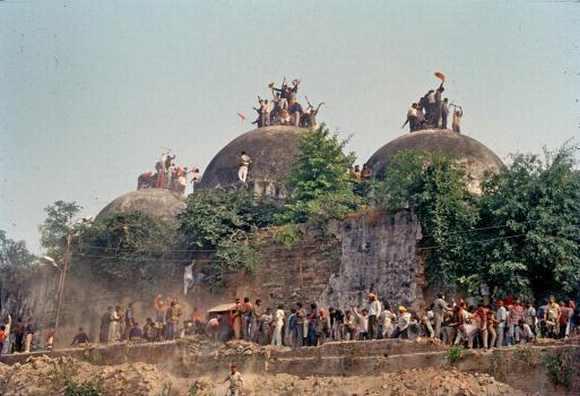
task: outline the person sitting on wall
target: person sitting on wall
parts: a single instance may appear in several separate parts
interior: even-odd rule
[[[138,323],[134,321],[133,320],[132,326],[129,331],[129,335],[128,337],[130,341],[133,341],[137,339],[142,339],[143,337],[143,332]]]
[[[408,330],[411,320],[411,315],[404,306],[399,306],[399,319],[391,338],[408,338]]]
[[[155,324],[152,319],[153,318],[147,318],[145,324],[143,328],[143,336],[147,341],[151,342],[155,340],[156,335],[156,331]]]
[[[71,346],[88,344],[90,342],[88,336],[82,327],[78,328],[78,332],[74,337],[72,341]]]

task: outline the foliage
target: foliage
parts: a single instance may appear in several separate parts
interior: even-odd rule
[[[580,279],[580,173],[574,169],[574,155],[578,150],[578,146],[565,145],[556,152],[545,152],[544,161],[537,155],[517,155],[508,169],[487,179],[483,186],[483,194],[480,205],[481,220],[480,227],[488,227],[479,236],[490,241],[481,244],[480,251],[485,254],[481,269],[487,275],[489,286],[503,288],[512,293],[534,294],[537,298],[544,297],[551,289],[572,294],[578,290]]]
[[[354,153],[344,154],[344,148],[348,141],[340,139],[337,134],[333,134],[323,125],[302,135],[299,144],[299,152],[288,177],[287,184],[291,193],[283,212],[276,217],[279,224],[312,222],[321,226],[331,219],[340,219],[357,208],[361,202],[361,198],[353,192],[353,181],[349,174],[349,170],[355,161]]]
[[[64,396],[99,396],[103,395],[100,386],[91,382],[79,383],[72,381],[68,381],[65,386],[64,391]]]
[[[179,230],[183,235],[187,247],[196,250],[215,251],[210,277],[213,283],[219,283],[225,271],[240,271],[253,272],[260,260],[258,253],[254,245],[253,234],[257,229],[272,225],[275,214],[279,212],[279,206],[270,199],[256,197],[253,193],[246,190],[229,191],[217,189],[218,190],[196,192],[188,197],[186,209],[179,216],[180,225]]]
[[[301,240],[303,236],[302,232],[299,227],[295,224],[286,224],[275,229],[273,237],[274,241],[281,244],[288,249],[292,248],[297,242]]]
[[[71,232],[73,225],[73,220],[78,214],[82,208],[77,202],[67,202],[59,200],[44,209],[47,214],[45,221],[39,227],[41,234],[41,244],[47,251],[48,255],[57,261],[59,261],[63,258],[67,235]]]
[[[274,215],[277,211],[276,205],[268,199],[255,197],[253,193],[245,190],[228,191],[217,189],[196,192],[188,197],[186,209],[179,215],[180,225],[180,230],[185,237],[186,242],[191,249],[214,249],[224,240],[236,233],[248,233],[272,224]]]
[[[6,232],[0,229],[0,313],[2,310],[2,302],[9,300],[20,302],[24,300],[23,294],[26,293],[25,284],[27,280],[34,276],[35,267],[35,256],[29,252],[24,241],[15,241],[7,237]],[[24,307],[10,307],[16,315],[21,315]]]
[[[108,217],[96,220],[92,225],[83,228],[76,241],[75,257],[82,260],[74,260],[81,265],[71,265],[71,271],[84,272],[88,269],[82,264],[89,266],[88,270],[111,281],[144,283],[151,282],[174,271],[175,263],[186,261],[186,257],[175,255],[170,252],[180,246],[175,227],[161,220],[154,219],[140,212],[114,214]]]
[[[29,252],[24,241],[15,241],[7,237],[6,232],[0,229],[0,268],[2,273],[11,269],[24,268],[29,268],[33,263],[35,256]]]
[[[498,295],[517,294],[541,298],[552,290],[571,295],[578,291],[580,277],[580,173],[574,169],[574,155],[578,150],[577,146],[565,145],[554,153],[546,152],[544,161],[535,155],[517,155],[510,166],[493,175],[487,175],[482,185],[482,196],[468,194],[466,177],[462,168],[451,157],[421,152],[401,152],[391,162],[384,179],[377,185],[377,205],[392,211],[402,207],[411,207],[416,212],[422,227],[423,237],[419,247],[426,255],[428,275],[431,285],[447,288],[457,287],[469,293],[475,292],[483,281]]]
[[[423,237],[420,247],[427,252],[427,266],[430,284],[437,286],[455,284],[462,276],[473,273],[473,260],[470,249],[465,248],[471,231],[478,220],[477,212],[472,203],[472,198],[467,189],[464,171],[452,158],[442,154],[411,151],[403,151],[395,156],[390,164],[383,182],[377,186],[377,200],[379,205],[388,210],[396,210],[402,207],[414,207],[422,226]]]
[[[575,366],[574,353],[572,350],[562,350],[562,351],[544,356],[543,362],[549,378],[554,385],[562,385],[568,388],[571,384],[575,371],[574,364]]]
[[[463,349],[462,347],[457,345],[452,345],[447,351],[447,358],[448,362],[452,365],[462,359],[463,355]]]

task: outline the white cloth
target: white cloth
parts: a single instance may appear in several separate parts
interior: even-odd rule
[[[364,333],[368,332],[368,324],[369,320],[368,319],[368,315],[364,315],[359,313],[355,311],[356,316],[357,314],[358,322],[358,331],[362,333]]]
[[[401,332],[402,331],[403,331],[409,327],[411,320],[411,315],[409,312],[405,312],[400,315],[399,320],[397,326]]]
[[[243,182],[244,183],[246,182],[248,173],[248,166],[247,166],[241,165],[243,166],[240,166],[238,173],[239,180]]]
[[[184,267],[184,295],[187,295],[188,291],[193,285],[194,281],[193,274],[193,263]]]
[[[381,313],[381,302],[375,299],[371,303],[370,301],[368,312],[369,310],[369,316],[373,316],[379,317]]]
[[[508,314],[507,309],[503,306],[501,306],[501,307],[497,309],[496,315],[496,319],[500,322],[498,326],[504,327],[505,326],[505,322],[507,322]],[[502,322],[503,322],[503,326],[502,326]]]

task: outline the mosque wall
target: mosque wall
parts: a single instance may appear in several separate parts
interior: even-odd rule
[[[235,276],[229,279],[226,288],[232,297],[249,296],[253,299],[260,298],[267,304],[281,302],[289,306],[298,301],[306,303],[316,302],[323,306],[347,307],[364,304],[369,290],[393,305],[401,304],[415,307],[423,304],[424,275],[422,263],[416,249],[417,243],[421,236],[421,229],[416,217],[411,211],[402,210],[393,214],[376,211],[368,211],[356,214],[334,225],[332,232],[335,236],[330,242],[316,233],[307,231],[304,238],[289,249],[273,241],[266,243],[261,252],[263,261],[252,276]]]

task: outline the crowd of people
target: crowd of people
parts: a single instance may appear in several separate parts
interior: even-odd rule
[[[147,341],[151,342],[169,340],[173,340],[195,332],[199,333],[202,327],[203,317],[196,308],[190,318],[184,318],[184,308],[175,297],[164,297],[158,294],[154,301],[153,307],[154,315],[146,318],[145,322],[141,325],[137,319],[133,307],[133,303],[128,304],[124,310],[122,306],[109,306],[100,319],[99,342],[104,343],[112,343],[124,341]],[[81,338],[86,339],[79,328],[79,334]]]
[[[448,129],[448,117],[451,109],[452,111],[452,130],[460,134],[461,131],[461,122],[463,115],[463,107],[449,102],[448,98],[443,98],[442,95],[444,91],[445,76],[441,73],[434,73],[441,81],[440,85],[435,89],[431,89],[416,102],[412,103],[408,111],[406,120],[402,127],[403,129],[408,123],[411,132],[427,129]]]
[[[251,303],[250,298],[237,299],[223,310],[205,314],[195,307],[190,315],[185,315],[183,306],[174,298],[158,295],[153,302],[153,314],[141,325],[135,316],[132,302],[123,309],[120,305],[108,307],[101,317],[97,343],[134,342],[159,342],[196,334],[204,334],[215,341],[244,340],[261,345],[285,346],[295,348],[321,345],[328,341],[346,341],[394,338],[411,339],[418,337],[438,338],[447,345],[460,345],[470,348],[484,348],[501,347],[534,341],[537,337],[563,339],[575,334],[580,315],[574,300],[557,302],[553,296],[538,306],[529,302],[524,304],[517,298],[498,299],[491,304],[480,303],[476,306],[470,306],[462,299],[446,300],[442,294],[438,295],[427,309],[415,310],[401,305],[394,309],[370,292],[365,306],[342,309],[332,307],[323,308],[312,302],[307,306],[299,302],[288,309],[283,305],[265,306],[260,298]],[[23,322],[20,318],[14,323],[7,318],[0,327],[0,353],[10,353],[31,352],[35,330],[32,321]],[[93,342],[82,326],[73,338],[71,345],[75,346]],[[52,350],[54,333],[53,329],[46,334],[45,350]]]
[[[176,155],[169,152],[164,152],[161,156],[160,160],[156,161],[155,166],[155,171],[149,171],[139,175],[137,187],[138,190],[150,188],[154,188],[167,189],[181,195],[185,194],[187,183],[187,179],[190,174],[192,186],[199,181],[201,171],[197,168],[188,168],[175,164]]]
[[[7,314],[4,319],[0,321],[0,354],[17,353],[27,353],[32,351],[33,347],[33,341],[35,333],[35,327],[31,318],[25,321],[21,318],[17,318],[14,322],[11,315]]]
[[[366,307],[353,307],[349,309],[321,308],[314,303],[307,307],[300,303],[286,310],[284,306],[265,307],[259,298],[252,304],[247,296],[242,302],[237,298],[230,311],[216,315],[207,322],[207,333],[216,340],[242,339],[264,345],[283,345],[291,347],[316,346],[330,340],[337,341],[401,338],[406,339],[420,337],[437,338],[449,345],[462,345],[469,348],[478,347],[485,348],[509,346],[520,343],[531,342],[537,337],[552,338],[565,338],[574,333],[579,314],[573,300],[557,303],[553,296],[538,308],[531,303],[522,304],[519,299],[508,298],[496,301],[492,304],[481,304],[469,307],[463,299],[446,301],[443,295],[438,295],[429,308],[421,311],[412,310],[402,306],[393,309],[386,303],[382,303],[375,294],[369,293]]]
[[[316,118],[323,104],[322,102],[315,106],[305,97],[307,104],[306,109],[296,100],[300,82],[297,78],[288,84],[285,77],[279,89],[274,83],[270,83],[268,86],[272,93],[272,100],[264,99],[258,96],[258,107],[252,107],[257,113],[257,119],[251,123],[257,125],[258,128],[265,127],[272,125],[288,125],[306,128],[317,128],[317,123]]]

